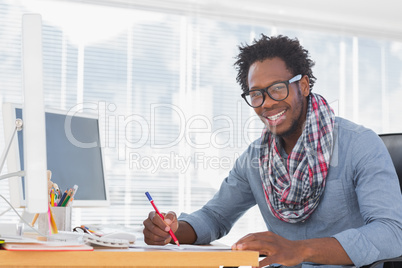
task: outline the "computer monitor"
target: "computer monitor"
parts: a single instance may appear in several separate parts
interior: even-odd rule
[[[45,125],[44,107],[43,86],[42,45],[42,20],[40,14],[25,14],[22,18],[22,67],[24,106],[24,114],[25,122],[23,122],[24,134],[24,169],[26,181],[25,186],[25,200],[27,211],[31,213],[42,213],[48,210],[47,180],[46,171],[46,148]],[[15,122],[8,126],[15,127]]]
[[[63,192],[67,189],[71,188],[75,185],[78,185],[78,189],[72,203],[73,207],[85,207],[108,206],[109,202],[103,162],[103,151],[101,143],[102,140],[98,116],[87,113],[74,113],[53,109],[45,109],[46,141],[47,168],[52,172],[52,182],[56,183]],[[18,133],[18,139],[15,139],[9,152],[7,163],[8,171],[12,172],[24,169],[24,155],[23,147],[24,137],[22,134],[23,130]],[[10,200],[13,205],[19,207],[25,207],[25,202],[24,179],[14,178],[10,182]],[[9,128],[7,122],[14,122],[16,118],[21,118],[23,114],[21,105],[9,103],[3,103],[3,113],[5,128]]]

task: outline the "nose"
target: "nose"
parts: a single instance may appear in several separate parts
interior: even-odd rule
[[[264,108],[271,108],[273,105],[278,103],[279,102],[275,100],[270,97],[266,91],[264,93],[264,99],[263,103],[261,107]]]

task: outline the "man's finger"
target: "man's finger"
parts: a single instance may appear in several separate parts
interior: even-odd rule
[[[154,212],[152,216],[151,221],[162,230],[165,230],[163,231],[168,232],[170,229],[169,225],[156,213]]]
[[[156,235],[163,237],[167,237],[168,235],[169,228],[163,220],[157,214],[151,215],[151,213],[150,212],[149,218],[143,222],[145,229],[149,230],[150,232]]]

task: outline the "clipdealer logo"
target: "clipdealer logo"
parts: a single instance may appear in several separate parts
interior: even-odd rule
[[[83,148],[92,148],[100,145],[95,142],[89,142],[85,143],[80,141],[75,138],[71,131],[71,123],[73,117],[82,113],[88,113],[96,114],[99,118],[102,134],[101,146],[111,148],[122,148],[138,149],[148,145],[151,149],[168,149],[176,146],[181,142],[185,142],[187,146],[196,149],[204,149],[212,147],[219,149],[240,147],[245,143],[251,143],[261,133],[262,125],[257,115],[252,115],[243,121],[241,117],[241,107],[239,101],[237,112],[234,116],[224,115],[215,116],[211,119],[204,115],[192,115],[186,117],[185,112],[181,110],[178,106],[171,104],[150,104],[149,118],[139,114],[123,115],[125,114],[116,114],[117,108],[115,104],[108,104],[105,102],[97,103],[84,103],[73,106],[67,113],[64,126],[66,135],[69,141],[76,146]],[[157,125],[161,124],[163,119],[158,119],[158,113],[170,113],[176,129],[176,136],[171,140],[164,142],[157,142],[157,136],[163,136],[163,133],[156,133]],[[209,138],[205,141],[199,142],[192,139],[192,134],[201,134]],[[213,131],[213,124],[219,121],[224,122],[226,126]],[[135,130],[136,140],[129,136],[130,128]],[[125,151],[119,154],[119,159],[124,160]],[[259,127],[253,127],[256,121],[259,123]],[[219,139],[225,134],[226,139]]]
[[[127,161],[130,169],[139,169],[150,170],[154,173],[161,169],[175,169],[182,173],[188,171],[190,167],[199,168],[226,169],[232,167],[239,154],[243,149],[261,135],[263,126],[258,116],[253,113],[246,119],[242,118],[243,112],[239,101],[233,116],[223,115],[215,116],[211,119],[204,115],[197,114],[189,116],[177,106],[172,104],[150,104],[149,117],[138,114],[118,114],[116,105],[112,103],[107,104],[106,102],[77,104],[68,111],[65,121],[65,132],[69,141],[76,146],[82,148],[93,148],[98,146],[117,149],[119,161]],[[83,143],[75,138],[71,130],[71,123],[73,116],[89,111],[97,116],[100,122],[101,140],[100,145],[96,141]],[[156,129],[162,122],[157,115],[168,113],[176,130],[175,135],[169,140],[160,139],[158,143],[158,137],[163,137],[163,133],[157,133]],[[232,149],[236,152],[231,157],[223,156],[218,156],[217,152],[223,149]],[[331,158],[331,165],[336,166],[338,157],[336,147]],[[219,122],[226,126],[213,130],[213,125]],[[185,148],[186,154],[180,154],[178,148]],[[201,140],[193,137],[194,136],[202,136]],[[335,130],[339,127],[335,124]],[[133,128],[136,135],[133,135]],[[155,149],[158,153],[154,153]]]
[[[223,156],[211,156],[208,152],[224,149],[229,149],[244,148],[244,144],[250,144],[255,138],[260,136],[262,127],[260,119],[253,112],[245,119],[242,112],[241,102],[238,102],[236,111],[231,115],[218,115],[211,118],[200,114],[190,115],[174,104],[156,103],[150,104],[147,117],[141,114],[119,114],[116,104],[103,102],[94,103],[87,102],[81,104],[77,104],[68,111],[64,124],[66,136],[71,143],[81,148],[93,148],[97,146],[117,149],[119,161],[127,161],[130,169],[147,169],[154,172],[163,168],[173,168],[181,172],[187,171],[191,166],[205,168],[227,168],[232,166],[237,154],[231,157]],[[100,122],[101,140],[100,144],[94,141],[85,143],[75,138],[71,130],[72,118],[82,113],[96,114]],[[161,133],[157,132],[165,122],[160,118],[161,114],[168,115],[173,125],[174,133],[167,138]],[[180,154],[180,148],[185,148],[186,154]],[[224,126],[216,129],[216,125]]]

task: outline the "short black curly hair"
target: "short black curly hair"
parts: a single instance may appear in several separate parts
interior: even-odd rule
[[[315,64],[309,57],[309,52],[300,45],[298,39],[291,39],[288,37],[280,35],[269,37],[261,33],[261,38],[258,40],[254,39],[254,43],[251,45],[247,45],[239,46],[240,52],[236,58],[237,60],[234,64],[238,73],[236,80],[240,85],[243,92],[249,91],[248,84],[248,74],[250,66],[257,61],[263,61],[266,59],[271,59],[277,57],[284,61],[288,70],[294,75],[300,74],[309,76],[310,90],[311,92],[316,79],[313,74],[312,68]]]

